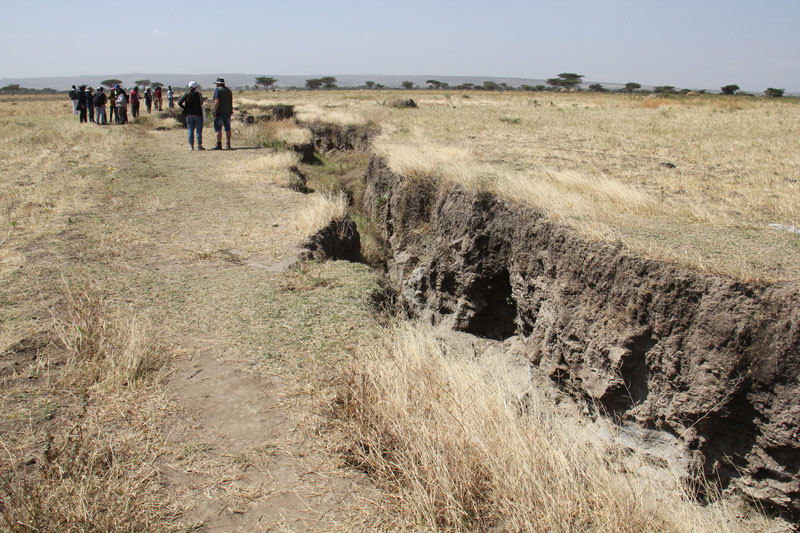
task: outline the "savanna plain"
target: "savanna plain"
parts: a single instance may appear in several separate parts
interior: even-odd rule
[[[642,95],[409,91],[236,92],[236,112],[256,115],[276,104],[295,105],[296,120],[234,124],[233,151],[190,152],[184,131],[174,119],[154,113],[126,126],[79,124],[66,97],[2,97],[0,106],[0,523],[6,531],[781,531],[788,527],[738,498],[693,486],[678,472],[606,437],[616,429],[536,380],[519,379],[520,367],[471,347],[454,333],[390,315],[374,265],[380,263],[381,241],[363,214],[352,211],[341,184],[366,168],[368,154],[317,154],[314,164],[303,164],[293,146],[310,142],[307,121],[379,128],[371,147],[397,174],[446,186],[456,184],[537,208],[591,240],[614,242],[636,254],[742,280],[770,283],[800,282],[800,235],[780,229],[800,226],[800,105],[794,100],[715,96],[648,98]],[[302,241],[323,227],[348,215],[359,223],[365,263],[297,261]],[[287,189],[295,167],[308,176],[309,195]],[[411,96],[418,108],[395,108],[392,101]],[[209,123],[204,144],[214,146]]]

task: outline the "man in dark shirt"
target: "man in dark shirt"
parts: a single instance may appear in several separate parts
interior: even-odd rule
[[[225,86],[225,80],[220,77],[215,80],[216,87],[213,100],[214,127],[217,137],[217,144],[214,150],[222,150],[221,143],[222,131],[223,125],[225,129],[227,142],[227,149],[231,150],[231,126],[230,121],[233,110],[232,101],[232,91]]]

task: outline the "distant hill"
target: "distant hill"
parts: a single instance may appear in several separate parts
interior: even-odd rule
[[[304,87],[306,80],[330,75],[336,77],[338,87],[354,87],[363,86],[366,81],[373,81],[391,88],[399,88],[402,82],[407,80],[413,82],[415,86],[426,87],[426,81],[432,79],[447,83],[453,86],[468,83],[480,85],[485,81],[491,81],[499,84],[504,83],[514,87],[526,84],[531,85],[546,84],[546,80],[508,77],[473,76],[399,75],[349,75],[327,74],[301,75],[254,74],[238,73],[205,74],[129,73],[128,74],[84,75],[66,77],[0,78],[0,86],[11,84],[18,84],[24,87],[37,89],[50,88],[58,90],[68,90],[72,84],[98,86],[102,80],[115,78],[122,80],[125,86],[131,87],[136,80],[147,79],[176,87],[185,87],[189,81],[195,81],[203,87],[213,87],[215,78],[220,75],[226,79],[226,84],[231,88],[250,86],[254,86],[256,76],[267,75],[276,78],[278,87]]]
[[[339,87],[348,88],[364,86],[366,81],[372,81],[390,88],[400,88],[403,81],[412,81],[416,87],[427,88],[426,81],[432,79],[455,86],[467,83],[482,85],[484,81],[490,81],[498,84],[505,83],[512,87],[545,85],[547,80],[511,77],[471,76],[403,75],[386,75],[378,74],[352,75],[332,74],[290,75],[233,73],[212,74],[130,73],[128,74],[84,75],[64,77],[0,78],[0,87],[11,84],[18,84],[25,88],[38,89],[49,88],[62,91],[68,90],[73,84],[97,86],[104,80],[113,78],[122,80],[125,87],[132,87],[136,80],[146,79],[179,88],[185,88],[189,81],[195,81],[205,88],[213,88],[216,77],[220,75],[226,79],[226,84],[232,88],[242,88],[255,85],[255,77],[265,75],[277,78],[277,88],[304,87],[306,79],[334,76]],[[590,84],[598,83],[611,90],[623,88],[625,83],[617,83],[585,80],[581,86],[587,89]],[[643,89],[652,90],[653,86],[642,84]],[[707,92],[718,93],[719,89],[713,88]],[[786,93],[786,96],[798,96],[794,93]],[[701,89],[693,86],[692,90]]]

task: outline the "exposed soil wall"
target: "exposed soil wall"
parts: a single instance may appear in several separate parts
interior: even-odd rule
[[[327,123],[313,122],[309,123],[299,123],[311,131],[314,148],[321,153],[340,151],[350,151],[365,152],[369,150],[371,140],[379,133],[379,129],[375,127],[359,125],[343,125]]]
[[[794,285],[758,285],[699,273],[685,268],[634,257],[614,245],[587,242],[565,227],[547,220],[535,210],[451,186],[442,187],[406,179],[391,172],[380,159],[372,157],[365,179],[364,210],[379,222],[389,247],[388,276],[397,290],[399,304],[410,315],[450,324],[454,329],[499,339],[517,334],[524,341],[529,359],[567,391],[593,399],[614,415],[669,434],[687,450],[694,468],[790,515],[800,516],[800,291]]]

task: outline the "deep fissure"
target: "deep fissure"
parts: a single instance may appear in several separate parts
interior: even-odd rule
[[[797,469],[798,447],[785,427],[768,419],[777,416],[775,395],[769,383],[780,381],[781,372],[797,372],[800,329],[790,322],[752,319],[759,316],[793,316],[800,303],[792,290],[763,288],[683,271],[672,266],[623,255],[616,247],[590,244],[532,212],[450,186],[443,192],[396,176],[373,155],[363,178],[364,194],[349,194],[363,218],[374,221],[386,243],[384,276],[394,295],[395,310],[449,324],[453,329],[500,341],[516,335],[527,344],[531,363],[547,374],[563,391],[598,401],[614,418],[666,433],[687,449],[693,463],[724,487],[732,483],[746,495],[789,517],[797,517],[800,488]],[[606,262],[593,259],[592,271],[586,271],[580,257],[606,255]],[[348,145],[339,141],[315,142],[315,146]],[[759,379],[736,379],[751,372]],[[768,446],[763,437],[767,431],[773,436]],[[784,368],[764,366],[767,359]],[[746,323],[734,328],[728,323]]]

